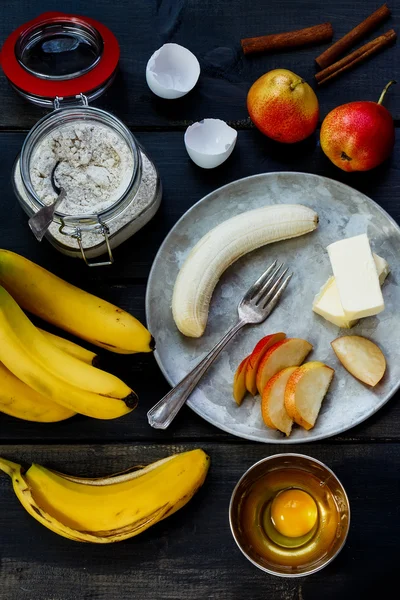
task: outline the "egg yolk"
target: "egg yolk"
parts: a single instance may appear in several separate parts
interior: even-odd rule
[[[318,511],[316,503],[312,497],[304,491],[297,489],[288,489],[277,494],[274,499],[271,506],[271,518],[274,526],[279,533],[288,537],[299,537],[307,534],[314,526],[317,520],[318,515]]]

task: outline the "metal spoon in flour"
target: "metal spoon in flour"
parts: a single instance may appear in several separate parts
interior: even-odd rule
[[[51,175],[51,183],[54,190],[59,195],[53,204],[43,207],[29,219],[28,223],[33,233],[38,241],[42,241],[45,234],[53,220],[54,214],[57,208],[64,199],[66,195],[65,190],[57,185],[55,181],[55,172],[60,162],[59,160],[53,168]]]

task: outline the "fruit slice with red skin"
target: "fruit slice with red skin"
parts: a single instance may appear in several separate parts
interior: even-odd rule
[[[327,392],[334,375],[334,370],[323,363],[316,361],[312,361],[304,364],[297,368],[289,378],[285,390],[285,407],[288,414],[297,424],[308,430],[314,427],[317,418],[321,407],[322,402]]]
[[[257,389],[256,378],[259,365],[266,352],[270,348],[276,343],[286,338],[286,334],[281,332],[273,334],[264,337],[257,343],[249,357],[249,360],[247,364],[246,377],[246,386],[248,391],[254,396],[257,394]]]
[[[370,101],[356,101],[339,106],[332,110],[325,118],[322,124],[320,134],[321,147],[323,151],[334,164],[341,169],[348,172],[369,170],[376,167],[389,157],[392,151],[395,140],[395,129],[393,119],[389,112],[381,103],[388,88],[393,82],[389,82],[382,93],[378,103]]]
[[[281,370],[291,366],[297,366],[302,363],[313,347],[308,341],[300,338],[286,338],[272,346],[265,354],[258,368],[257,375],[257,389],[261,395],[269,379]]]
[[[246,369],[250,356],[247,356],[242,360],[237,369],[234,376],[233,387],[233,396],[237,404],[240,406],[247,392],[245,381],[246,373]]]
[[[378,346],[368,339],[361,336],[343,336],[330,343],[339,360],[349,373],[364,383],[373,387],[382,379],[386,369],[386,361],[384,355]]]
[[[293,423],[292,419],[287,413],[284,402],[286,385],[290,377],[297,368],[297,366],[286,368],[280,371],[269,380],[266,385],[263,392],[261,405],[262,415],[265,424],[272,429],[278,430],[284,433],[288,436],[290,435]]]

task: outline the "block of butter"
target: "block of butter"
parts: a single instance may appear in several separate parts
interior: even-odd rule
[[[313,311],[320,315],[329,321],[341,328],[352,328],[358,321],[358,319],[352,320],[347,319],[341,304],[340,298],[336,282],[335,277],[330,277],[315,297],[313,304]],[[373,255],[379,278],[380,285],[382,285],[390,271],[389,265],[385,259],[375,254]]]
[[[331,243],[327,248],[338,290],[341,303],[347,320],[351,321],[357,319],[378,314],[384,310],[384,302],[379,282],[378,274],[371,250],[368,238],[366,234],[356,236]]]

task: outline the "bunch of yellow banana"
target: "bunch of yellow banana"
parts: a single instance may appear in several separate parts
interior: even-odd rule
[[[81,542],[108,543],[119,541],[135,536],[178,510],[188,502],[204,482],[209,466],[209,457],[200,449],[171,456],[151,464],[146,467],[99,479],[86,479],[68,476],[34,464],[25,472],[20,465],[0,458],[0,468],[12,478],[14,491],[26,511],[43,525],[59,535]]]
[[[59,421],[78,413],[101,419],[111,419],[124,415],[137,405],[137,395],[118,378],[97,368],[97,354],[60,337],[36,328],[21,310],[20,306],[43,319],[96,345],[117,353],[149,352],[154,349],[154,340],[146,328],[136,319],[125,311],[66,282],[28,260],[12,252],[0,249],[0,297],[0,411],[28,420],[47,422]]]
[[[126,354],[141,352],[151,352],[154,348],[154,340],[148,330],[133,316],[119,308],[66,282],[22,256],[6,250],[0,250],[0,283],[11,295],[21,307],[49,322],[93,344],[117,353]]]
[[[26,419],[28,414],[31,420],[59,420],[67,418],[76,412],[99,419],[114,419],[129,412],[137,405],[137,396],[125,383],[115,376],[92,366],[94,354],[58,338],[54,343],[54,338],[36,328],[6,290],[0,286],[0,359],[1,363],[0,378],[0,409],[4,407],[4,411]],[[4,387],[3,380],[9,382]],[[32,404],[31,414],[28,409]]]

